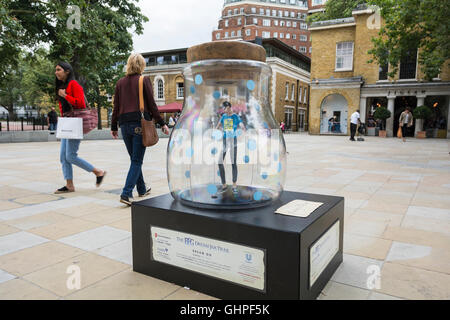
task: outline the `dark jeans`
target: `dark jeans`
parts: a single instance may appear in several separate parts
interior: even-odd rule
[[[231,150],[232,154],[231,153],[232,161],[232,179],[234,184],[237,180],[238,171],[237,168],[237,137],[232,138],[234,139],[228,139],[224,138],[223,141],[223,152],[222,161],[219,165],[219,170],[222,184],[225,185],[226,183],[225,175],[225,171],[223,163],[224,158],[225,159],[227,151],[227,143],[232,145],[229,146]]]
[[[145,194],[146,190],[146,186],[143,178],[142,167],[144,157],[146,149],[143,145],[142,138],[141,126],[140,122],[130,122],[121,124],[120,127],[125,145],[130,156],[131,162],[125,185],[122,192],[122,196],[132,197],[132,193],[135,186],[137,187],[137,190],[140,195]]]
[[[355,134],[356,134],[357,126],[356,124],[351,123],[351,138],[349,139],[354,140]]]
[[[408,129],[407,124],[404,124],[401,128],[403,138],[407,137],[409,134],[409,127]]]
[[[56,131],[57,127],[57,123],[49,123],[49,131]]]

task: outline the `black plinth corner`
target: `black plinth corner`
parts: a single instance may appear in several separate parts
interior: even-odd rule
[[[305,300],[316,299],[343,260],[344,198],[338,197],[284,191],[280,199],[265,207],[233,211],[227,210],[195,209],[174,200],[170,193],[132,204],[132,226],[133,270],[137,272],[201,292],[222,299],[230,300],[239,299]],[[324,203],[305,219],[274,213],[280,207],[296,199]]]

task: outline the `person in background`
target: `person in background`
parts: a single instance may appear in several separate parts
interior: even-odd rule
[[[413,117],[411,111],[411,110],[408,106],[401,114],[399,120],[399,124],[401,128],[403,142],[406,142],[406,136],[408,135],[408,131],[411,126],[412,128],[413,122]]]
[[[73,69],[71,65],[65,62],[59,62],[55,68],[55,88],[60,108],[60,113],[64,118],[64,114],[72,111],[72,109],[82,109],[86,108],[84,96],[84,91],[80,84],[75,79]],[[106,171],[96,168],[92,165],[79,157],[77,153],[81,142],[79,139],[61,139],[60,162],[61,160],[63,174],[66,181],[66,185],[54,192],[57,194],[74,192],[75,188],[73,182],[73,170],[72,165],[75,165],[83,169],[88,172],[93,172],[96,176],[96,186],[100,187],[106,174]]]
[[[170,116],[168,126],[169,128],[173,128],[175,125],[175,121],[173,117],[174,116]]]
[[[120,125],[122,136],[130,158],[130,165],[125,184],[120,197],[120,202],[130,206],[131,202],[130,198],[133,198],[133,190],[136,186],[140,198],[150,194],[151,187],[147,189],[142,172],[143,161],[146,149],[143,144],[141,120],[142,116],[139,107],[139,80],[145,68],[146,64],[145,60],[142,55],[134,53],[129,56],[126,68],[126,76],[120,79],[116,85],[114,99],[114,108],[111,123],[111,134],[114,139],[118,139],[118,125]],[[154,119],[155,123],[159,124],[166,135],[169,134],[169,129],[160,115],[154,99],[153,90],[149,77],[144,77],[143,85],[144,107],[144,116],[146,120]]]
[[[355,137],[354,139],[356,133],[358,124],[360,124],[361,123],[360,118],[360,110],[356,110],[351,116],[351,122],[350,120],[351,130],[351,134],[350,141],[355,141]]]
[[[58,115],[55,110],[55,107],[52,107],[50,112],[48,113],[47,118],[48,128],[49,126],[49,131],[51,131],[51,134],[54,134],[54,130],[55,132],[57,128]]]
[[[286,130],[285,125],[283,121],[280,123],[280,128],[283,134],[284,132],[285,134],[285,128]]]

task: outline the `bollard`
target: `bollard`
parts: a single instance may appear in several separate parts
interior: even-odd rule
[[[10,131],[9,120],[9,116],[7,116],[7,131]]]
[[[33,131],[35,131],[35,119],[34,117],[32,121],[33,123]]]
[[[24,131],[24,120],[22,116],[21,121],[21,131]]]

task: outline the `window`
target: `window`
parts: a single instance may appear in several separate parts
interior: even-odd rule
[[[243,19],[239,18],[237,20],[237,25],[241,25],[242,24],[242,20]]]
[[[272,16],[276,17],[275,16],[277,15],[277,11],[276,10],[272,10]]]
[[[220,33],[216,33],[216,39],[220,39]]]
[[[312,51],[312,47],[309,48],[309,52],[311,55]]]
[[[286,107],[285,112],[285,125],[288,130],[290,130],[292,125],[293,113],[293,109],[287,109]]]
[[[266,15],[269,16],[270,16],[270,9],[266,9]]]
[[[379,70],[379,80],[388,80],[388,64],[384,65],[380,65]],[[387,58],[388,53],[386,52],[382,55]]]
[[[255,14],[256,12],[256,8],[252,7],[251,9],[251,13]]]
[[[285,17],[289,17],[289,11],[284,11],[284,15]]]
[[[270,38],[270,32],[264,31],[262,33],[262,37],[265,38]]]
[[[293,22],[293,25],[292,25],[295,29],[297,26],[297,22]]]
[[[231,33],[231,37],[235,37],[235,31],[232,31]]]
[[[286,39],[290,39],[290,34],[288,32],[286,35]]]
[[[177,83],[177,99],[183,99],[184,97],[184,83]]]
[[[270,27],[271,25],[271,21],[268,19],[263,19],[263,26],[265,26]]]
[[[308,103],[307,102],[308,91],[306,87],[304,89],[304,104]]]
[[[279,22],[278,24],[278,20],[274,20],[274,25],[277,26],[278,26]]]
[[[307,41],[307,36],[305,35],[300,35],[300,41],[305,42]]]
[[[295,101],[295,86],[296,85],[292,84],[291,91],[291,100],[294,101]]]
[[[417,55],[417,49],[413,49],[415,50],[409,50],[406,55],[406,57],[402,58],[400,62],[400,75],[399,79],[415,79],[416,77]]]
[[[338,43],[336,47],[336,71],[348,71],[352,70],[353,66],[353,42],[341,42],[343,43]]]
[[[230,10],[228,10],[227,14],[228,12],[228,16],[231,16],[232,15],[232,11]]]
[[[259,13],[260,15],[264,15],[264,9],[260,8]]]
[[[307,52],[307,48],[302,46],[300,48],[299,46],[299,51],[303,53],[306,53]]]
[[[253,24],[257,24],[256,25],[258,24],[258,19],[257,18],[253,18]]]
[[[226,20],[223,22],[225,23],[225,27],[228,27],[229,26],[229,22],[230,21]]]
[[[157,86],[158,90],[157,95],[157,99],[160,100],[164,99],[164,85],[163,80],[159,79],[157,82]]]
[[[291,27],[291,22],[289,21],[287,21],[286,24],[287,27]]]
[[[278,12],[278,16],[281,17],[283,17],[283,13],[280,9]]]
[[[234,10],[234,14],[237,15],[238,14],[238,10],[236,7]]]
[[[273,35],[274,38],[277,38],[278,36],[278,32],[274,32]]]
[[[294,40],[298,37],[297,36],[296,34],[293,34],[292,37]]]
[[[295,5],[296,4],[296,0],[290,0],[290,4]]]
[[[244,8],[240,8],[240,14],[244,14]]]
[[[283,39],[284,37],[284,33],[280,33],[280,38]]]
[[[285,88],[286,92],[284,93],[286,93],[285,98],[285,100],[288,100],[289,98],[289,83],[286,83]]]
[[[302,98],[302,87],[300,87],[299,90],[299,101],[301,104]]]
[[[225,32],[225,33],[224,37],[227,38],[229,37],[229,32]]]
[[[242,34],[241,30],[238,30],[237,32],[237,36],[240,37],[242,36]]]
[[[308,28],[307,24],[302,22],[301,24],[300,22],[300,29],[307,30]]]
[[[246,36],[251,36],[251,30],[250,29],[246,29],[245,32],[246,32]]]
[[[295,12],[290,12],[290,16],[291,18],[295,18]]]

